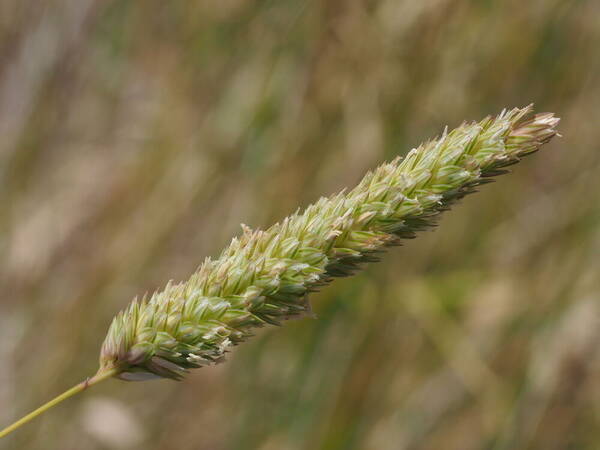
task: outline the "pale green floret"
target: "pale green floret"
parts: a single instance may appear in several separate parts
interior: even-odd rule
[[[228,348],[241,342],[251,335],[253,329],[267,324],[279,325],[282,320],[311,312],[307,296],[336,277],[352,275],[364,262],[378,261],[377,255],[388,246],[398,245],[401,239],[413,238],[416,232],[434,225],[436,217],[456,200],[474,191],[474,187],[489,181],[489,177],[505,173],[503,168],[519,161],[520,157],[532,153],[554,136],[558,119],[551,114],[531,115],[531,107],[504,112],[496,118],[487,118],[479,123],[466,124],[409,152],[404,159],[398,158],[367,174],[354,190],[318,200],[302,213],[296,213],[264,231],[253,231],[243,225],[244,233],[233,241],[217,260],[207,259],[189,281],[165,286],[165,290],[140,301],[136,300],[114,319],[102,348],[100,360],[101,370],[118,369],[120,378],[134,380],[156,376],[180,379],[187,369],[220,362]]]

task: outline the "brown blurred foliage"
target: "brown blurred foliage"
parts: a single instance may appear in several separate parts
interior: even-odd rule
[[[77,450],[82,449],[377,449],[597,449],[600,444],[600,282],[597,275],[600,264],[600,4],[593,0],[251,1],[1,0],[0,9],[0,423],[4,425],[95,371],[99,347],[112,316],[134,296],[187,277],[207,255],[216,255],[243,223],[261,228],[319,197],[355,183],[366,170],[461,122],[531,102],[562,117],[561,138],[447,214],[436,233],[426,233],[352,279],[340,280],[312,299],[319,320],[292,321],[280,329],[267,329],[232,353],[228,363],[195,372],[183,382],[106,383],[57,408],[0,443],[0,448]]]

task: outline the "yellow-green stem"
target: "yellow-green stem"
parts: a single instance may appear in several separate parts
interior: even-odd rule
[[[92,377],[87,379],[61,394],[32,412],[15,422],[11,425],[0,431],[0,438],[4,437],[10,433],[56,405],[78,393],[87,389],[87,388],[115,375],[119,372],[116,368],[107,370],[100,371]]]

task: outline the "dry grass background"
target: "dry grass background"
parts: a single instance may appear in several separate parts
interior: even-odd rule
[[[208,254],[216,255],[243,223],[262,228],[319,197],[355,183],[367,169],[406,151],[447,126],[531,102],[562,117],[561,138],[446,215],[436,233],[426,233],[355,278],[339,281],[312,299],[319,320],[292,321],[280,329],[267,329],[232,353],[227,364],[197,371],[183,382],[130,383],[111,381],[55,409],[0,444],[0,448],[77,450],[82,449],[390,449],[597,449],[600,445],[600,227],[600,5],[593,0],[253,1],[66,0],[45,2],[2,0],[0,10],[0,423],[5,424],[96,371],[98,350],[112,316],[134,296],[188,276]]]

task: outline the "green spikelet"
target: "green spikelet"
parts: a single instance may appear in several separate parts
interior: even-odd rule
[[[279,325],[282,320],[311,312],[307,296],[336,277],[352,275],[363,263],[376,261],[385,248],[414,237],[416,232],[433,226],[438,215],[457,200],[474,191],[476,186],[490,181],[489,177],[506,173],[505,168],[538,149],[557,134],[554,128],[560,120],[549,113],[532,116],[530,107],[504,112],[494,119],[489,117],[478,123],[464,124],[451,132],[410,151],[404,159],[399,158],[368,173],[356,188],[318,201],[303,212],[294,214],[265,231],[253,231],[243,225],[243,235],[233,241],[217,260],[208,259],[188,281],[174,285],[169,283],[164,290],[140,301],[136,300],[113,320],[102,348],[98,372],[0,431],[1,439],[54,406],[100,382],[114,376],[127,380],[140,380],[158,377],[180,379],[188,369],[221,362],[228,348],[250,337],[253,329],[268,324]]]
[[[244,229],[243,235],[233,240],[217,260],[207,259],[200,268],[187,282],[168,284],[164,291],[153,294],[150,298],[134,302],[114,319],[102,348],[100,359],[101,371],[115,370],[121,379],[136,380],[157,377],[180,379],[188,369],[220,362],[228,349],[252,335],[252,330],[266,324],[279,325],[282,320],[310,312],[307,295],[337,277],[352,275],[364,262],[374,262],[386,247],[399,244],[401,240],[415,237],[416,232],[433,226],[438,215],[455,201],[472,192],[476,186],[490,181],[489,177],[507,173],[504,168],[519,161],[521,157],[534,152],[556,134],[555,127],[559,120],[549,113],[532,116],[530,107],[504,112],[495,118],[488,117],[479,123],[466,124],[409,152],[405,159],[398,158],[368,173],[354,190],[321,199],[301,213],[297,212],[265,231]]]

